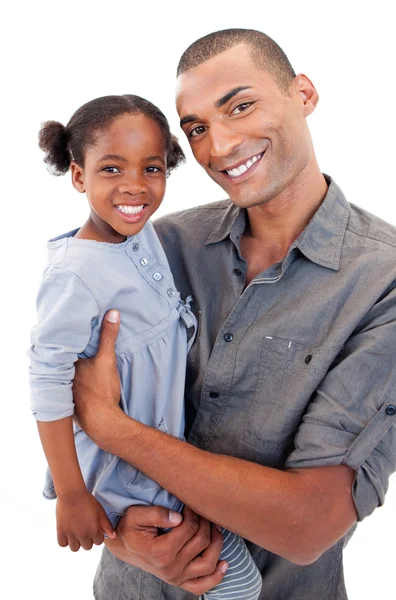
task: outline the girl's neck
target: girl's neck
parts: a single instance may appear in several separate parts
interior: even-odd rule
[[[90,216],[86,222],[78,231],[75,236],[75,238],[115,244],[125,242],[126,237],[117,232],[106,223],[102,221],[98,223]]]

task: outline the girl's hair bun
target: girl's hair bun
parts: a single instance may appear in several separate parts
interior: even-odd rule
[[[42,123],[39,133],[39,148],[44,151],[46,155],[44,161],[49,167],[51,172],[56,175],[64,175],[69,169],[72,158],[68,145],[68,133],[66,127],[59,122],[53,121],[49,121]]]
[[[171,134],[170,139],[169,149],[167,157],[167,172],[169,175],[171,171],[177,167],[182,163],[185,162],[185,155],[179,143],[178,139],[175,135]]]

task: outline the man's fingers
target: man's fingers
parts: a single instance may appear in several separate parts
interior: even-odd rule
[[[212,523],[211,530],[211,535],[210,542],[205,549],[197,555],[195,542],[195,538],[193,538],[183,547],[178,556],[178,557],[184,564],[187,563],[183,573],[185,579],[192,579],[213,573],[218,565],[219,558],[223,544],[223,537],[221,532]]]
[[[182,563],[187,564],[194,559],[202,554],[208,547],[212,545],[211,523],[202,517],[199,517],[193,513],[194,518],[189,524],[189,530],[192,534],[186,540],[186,534],[184,534],[185,541],[178,554],[178,557]],[[212,571],[215,569],[222,546],[222,539],[214,545],[216,549],[219,545],[219,551],[213,566]],[[194,573],[190,576],[194,577],[204,573]],[[185,523],[188,523],[188,515],[185,513]],[[175,536],[180,533],[176,531],[171,535]],[[217,534],[222,538],[221,533],[216,530]],[[186,525],[181,526],[182,531]],[[212,539],[217,540],[216,536]],[[209,572],[206,570],[205,574]]]
[[[150,527],[166,529],[178,526],[183,520],[182,516],[176,512],[160,506],[132,506],[127,510],[125,514],[121,519],[118,528],[122,536],[123,535],[127,535],[129,529],[137,529]]]
[[[223,561],[218,564],[214,573],[210,575],[189,580],[184,582],[180,587],[198,596],[207,592],[212,589],[222,581],[227,570],[227,564]]]
[[[100,339],[98,352],[97,355],[101,354],[105,354],[108,352],[114,352],[115,346],[120,324],[120,315],[117,310],[111,309],[105,315],[102,322]]]

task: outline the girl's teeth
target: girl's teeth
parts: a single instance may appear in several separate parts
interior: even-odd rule
[[[245,164],[243,164],[236,168],[229,170],[227,170],[227,173],[232,177],[236,177],[244,173],[256,162],[262,157],[262,153],[247,160]]]
[[[121,212],[125,214],[136,214],[140,212],[144,207],[144,205],[138,206],[120,205],[116,205],[116,208]]]

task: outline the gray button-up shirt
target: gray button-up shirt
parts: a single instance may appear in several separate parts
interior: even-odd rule
[[[240,239],[245,227],[246,213],[227,200],[170,215],[157,221],[156,228],[165,249],[178,288],[183,296],[192,295],[199,326],[197,338],[189,355],[186,392],[187,424],[190,442],[208,451],[230,455],[279,469],[345,464],[357,471],[352,492],[360,521],[383,503],[390,475],[396,468],[396,367],[396,228],[346,201],[340,189],[328,178],[329,188],[325,200],[283,260],[261,273],[245,288],[244,277],[247,266],[240,252]],[[250,549],[263,575],[262,598],[268,600],[341,600],[346,598],[342,566],[343,538],[311,566],[298,566],[250,543]],[[147,595],[141,597],[136,584],[136,594],[125,598],[188,600],[195,597],[130,568],[128,578],[140,578]],[[111,571],[117,572],[116,561],[106,553],[102,562],[111,561]]]

